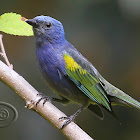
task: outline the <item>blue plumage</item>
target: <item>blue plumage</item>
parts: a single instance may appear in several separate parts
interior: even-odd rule
[[[48,84],[52,87],[55,92],[61,96],[66,98],[77,103],[79,103],[87,101],[89,99],[83,94],[81,94],[81,92],[71,80],[65,76],[63,75],[66,75],[65,68],[65,63],[62,52],[65,50],[65,46],[68,46],[69,44],[66,40],[65,43],[60,45],[60,46],[56,44],[53,41],[53,46],[49,41],[44,43],[43,42],[38,44],[38,40],[37,42],[37,46],[36,51],[39,64],[40,69],[42,73]],[[75,93],[73,96],[72,93]]]
[[[113,114],[111,103],[117,100],[117,102],[126,103],[140,109],[140,103],[114,86],[112,85],[103,78],[92,64],[72,45],[65,39],[65,34],[62,23],[55,19],[48,16],[38,16],[33,19],[30,19],[25,22],[33,26],[33,30],[36,38],[36,51],[40,69],[44,77],[47,82],[52,88],[62,99],[52,99],[59,101],[63,103],[74,102],[81,105],[81,108],[74,114],[66,118],[67,120],[62,127],[66,126],[69,123],[74,120],[77,115],[84,109],[88,108],[91,111],[97,116],[102,119],[103,118],[103,114],[100,108],[101,107],[105,109],[109,112],[115,117],[114,112]]]

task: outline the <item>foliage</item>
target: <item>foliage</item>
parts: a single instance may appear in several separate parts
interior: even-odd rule
[[[21,15],[14,13],[6,13],[0,16],[0,31],[10,34],[14,35],[25,36],[33,36],[33,31],[31,26],[24,21],[28,20],[26,18],[21,16]]]

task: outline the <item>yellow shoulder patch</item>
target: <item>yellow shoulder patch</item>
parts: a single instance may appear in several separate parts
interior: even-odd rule
[[[85,74],[86,72],[86,70],[82,69],[80,65],[69,55],[68,54],[64,54],[64,59],[66,63],[66,68],[70,70],[71,71],[76,72],[74,71],[79,70],[80,74]]]

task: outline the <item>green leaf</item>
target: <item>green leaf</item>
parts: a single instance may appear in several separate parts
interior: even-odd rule
[[[14,35],[25,36],[33,36],[33,33],[32,26],[31,26],[25,22],[27,19],[18,14],[14,13],[6,13],[0,16],[0,31],[10,34]]]

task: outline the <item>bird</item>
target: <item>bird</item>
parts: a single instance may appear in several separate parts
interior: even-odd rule
[[[36,38],[36,52],[39,68],[43,76],[47,83],[50,87],[60,98],[49,97],[50,100],[59,102],[63,104],[74,103],[78,104],[80,107],[75,113],[68,117],[62,117],[58,119],[62,120],[66,120],[60,128],[63,128],[76,119],[79,113],[86,109],[88,109],[96,116],[102,120],[104,118],[103,109],[108,112],[117,119],[118,119],[114,112],[112,108],[113,105],[118,105],[131,106],[140,109],[140,102],[134,99],[127,94],[104,79],[95,67],[70,43],[69,43],[65,37],[65,34],[63,26],[61,22],[49,16],[40,15],[42,16],[37,16],[33,19],[29,19],[25,22],[32,26],[35,38]],[[42,95],[42,98],[38,101],[44,99],[48,100],[48,97]]]

